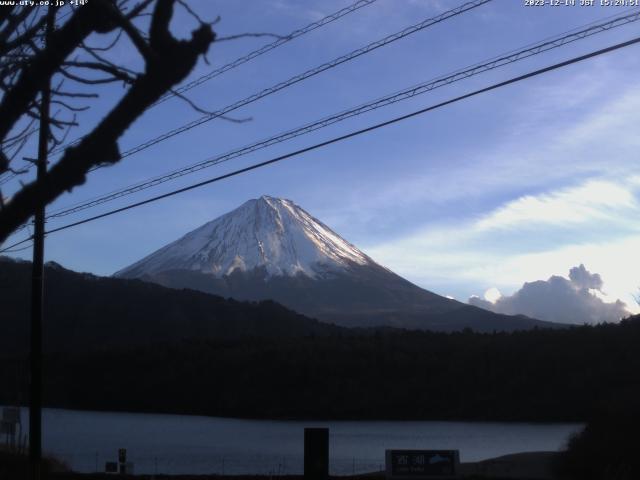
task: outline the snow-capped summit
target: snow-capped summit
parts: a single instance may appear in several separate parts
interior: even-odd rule
[[[365,265],[374,263],[370,258],[290,200],[264,196],[248,201],[236,209],[196,229],[119,272],[115,276],[135,277],[145,275],[154,275],[164,271],[180,269],[199,272],[221,278],[237,271],[246,272],[264,268],[269,276],[294,276],[300,273],[312,278],[323,273],[341,270],[351,265]]]
[[[325,321],[345,326],[390,326],[451,331],[466,328],[482,331],[521,329],[543,324],[531,319],[508,317],[457,302],[420,288],[375,262],[324,224],[289,200],[264,196],[247,202],[236,209],[202,226],[115,274],[119,277],[141,279],[174,288],[186,288],[240,300],[274,300],[300,313]]]

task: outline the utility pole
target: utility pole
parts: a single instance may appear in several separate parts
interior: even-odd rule
[[[44,242],[45,202],[41,200],[34,216],[34,233],[31,300],[30,334],[29,431],[29,460],[31,480],[40,480],[41,476],[42,456],[42,336],[43,311],[44,270]],[[50,99],[51,95],[50,78],[46,82],[42,89],[39,110],[40,115],[37,166],[37,184],[42,184],[47,169],[48,153],[48,142],[50,123]],[[45,37],[45,45],[49,46],[49,38],[54,28],[55,18],[55,7],[49,6],[47,13],[47,21]]]

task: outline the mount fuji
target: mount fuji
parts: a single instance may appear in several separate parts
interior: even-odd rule
[[[133,264],[115,273],[116,277],[140,279],[175,288],[189,288],[240,300],[274,300],[301,313],[328,322],[350,327],[390,326],[404,328],[450,331],[471,328],[477,331],[518,330],[555,325],[525,317],[500,315],[443,297],[418,287],[382,266],[290,200],[263,196],[246,202],[236,209],[198,228]]]

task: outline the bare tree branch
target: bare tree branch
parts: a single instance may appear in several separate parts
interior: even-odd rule
[[[105,58],[96,52],[94,48],[86,46],[84,42],[81,44],[81,48],[92,57],[100,63],[111,68],[117,69],[123,72],[125,72],[133,76],[133,77],[137,77],[140,73],[126,67],[119,65],[117,65],[113,62]]]
[[[148,62],[153,60],[154,51],[148,44],[145,38],[140,33],[136,27],[131,23],[130,19],[125,16],[118,10],[111,11],[111,13],[115,21],[128,36],[140,53],[145,59]]]
[[[75,112],[79,112],[88,110],[91,107],[87,106],[77,107],[78,106],[73,106],[63,101],[59,100],[51,100],[51,104],[56,104],[61,106],[71,111]]]
[[[197,21],[202,25],[206,25],[213,26],[218,21],[219,17],[218,17],[212,22],[207,22],[202,19],[188,4],[186,1],[182,0],[177,0],[180,5]]]
[[[107,51],[112,49],[118,42],[122,36],[122,34],[123,30],[118,30],[112,42],[102,47],[90,46],[86,45],[83,41],[83,46],[95,52],[96,51]]]
[[[4,95],[0,104],[0,139],[4,138],[29,105],[34,99],[46,81],[58,70],[65,59],[94,29],[94,25],[100,23],[101,6],[105,0],[95,0],[77,11],[65,25],[51,35],[50,43],[44,51],[39,51],[30,63],[22,69],[20,76],[13,88]]]
[[[126,17],[129,19],[133,19],[133,18],[138,16],[154,1],[152,0],[144,0],[141,2],[132,9],[131,12],[127,13]]]
[[[190,99],[181,93],[174,89],[169,89],[175,96],[184,101],[192,108],[198,112],[207,115],[212,115],[216,114],[216,112],[204,109],[200,107],[194,102]],[[254,119],[251,117],[239,119],[222,115],[222,116],[217,117],[234,123],[245,123]]]
[[[150,36],[144,56],[146,63],[145,72],[136,79],[122,98],[100,123],[76,145],[67,148],[61,158],[44,176],[41,182],[33,182],[23,187],[0,212],[0,242],[4,241],[12,232],[27,220],[38,205],[50,203],[63,193],[85,182],[88,171],[95,166],[116,163],[120,158],[117,140],[144,111],[170,89],[185,78],[195,65],[199,57],[206,53],[215,36],[210,26],[204,24],[194,31],[190,40],[179,40],[173,37],[169,29],[175,0],[156,0],[150,28]],[[123,29],[130,23],[119,11],[115,23]],[[78,10],[65,27],[74,22],[78,28],[83,28],[75,20],[86,8]],[[74,37],[78,46],[88,35],[82,30],[81,34],[76,33]],[[68,53],[54,63],[60,67],[70,52],[68,48]],[[0,135],[4,126],[0,115]],[[22,104],[28,106],[30,102],[22,100]],[[107,14],[114,16],[112,8]],[[4,98],[0,110],[4,107]]]
[[[13,40],[5,42],[0,42],[0,55],[3,55],[7,52],[15,48],[24,43],[28,40],[34,38],[37,31],[43,28],[46,22],[46,16],[42,16],[42,18],[35,24],[15,38]]]
[[[115,76],[93,79],[85,78],[74,74],[70,72],[64,67],[59,69],[59,73],[67,78],[79,83],[87,85],[95,85],[111,83],[121,81],[123,80]],[[131,82],[125,82],[128,83],[133,83]]]
[[[16,14],[11,13],[7,19],[7,24],[0,32],[0,44],[5,44],[8,40],[14,33],[19,26],[32,12],[28,8],[24,8]]]
[[[10,5],[6,6],[4,7],[6,8],[0,9],[0,27],[4,23],[6,19],[10,17],[13,13],[14,8],[15,10],[15,6],[8,6]]]
[[[52,94],[56,95],[56,96],[76,98],[98,98],[100,94],[94,93],[82,93],[78,92],[76,93],[72,92],[68,92],[57,90],[52,90]]]
[[[64,67],[68,66],[102,71],[109,74],[116,79],[128,84],[132,84],[134,82],[135,78],[129,75],[130,74],[117,66],[99,62],[90,62],[68,61],[63,62]]]

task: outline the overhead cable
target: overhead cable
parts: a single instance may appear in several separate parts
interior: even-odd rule
[[[519,50],[512,51],[507,54],[495,57],[487,61],[470,66],[358,106],[276,135],[228,152],[210,157],[192,165],[137,183],[90,200],[60,209],[49,214],[48,219],[58,218],[79,212],[158,185],[248,154],[320,129],[345,120],[431,91],[450,84],[545,52],[611,29],[623,25],[640,20],[640,9],[634,13],[616,18],[610,21],[591,26],[568,35],[540,42]]]
[[[513,84],[599,56],[636,44],[640,43],[640,36],[635,38],[558,63],[503,81],[419,110],[337,137],[246,167],[160,195],[59,227],[48,230],[45,234],[52,234],[135,208],[161,200],[182,193],[254,170],[315,150],[403,121],[475,96]],[[29,241],[34,237],[29,238],[13,244],[0,251],[2,253]]]

